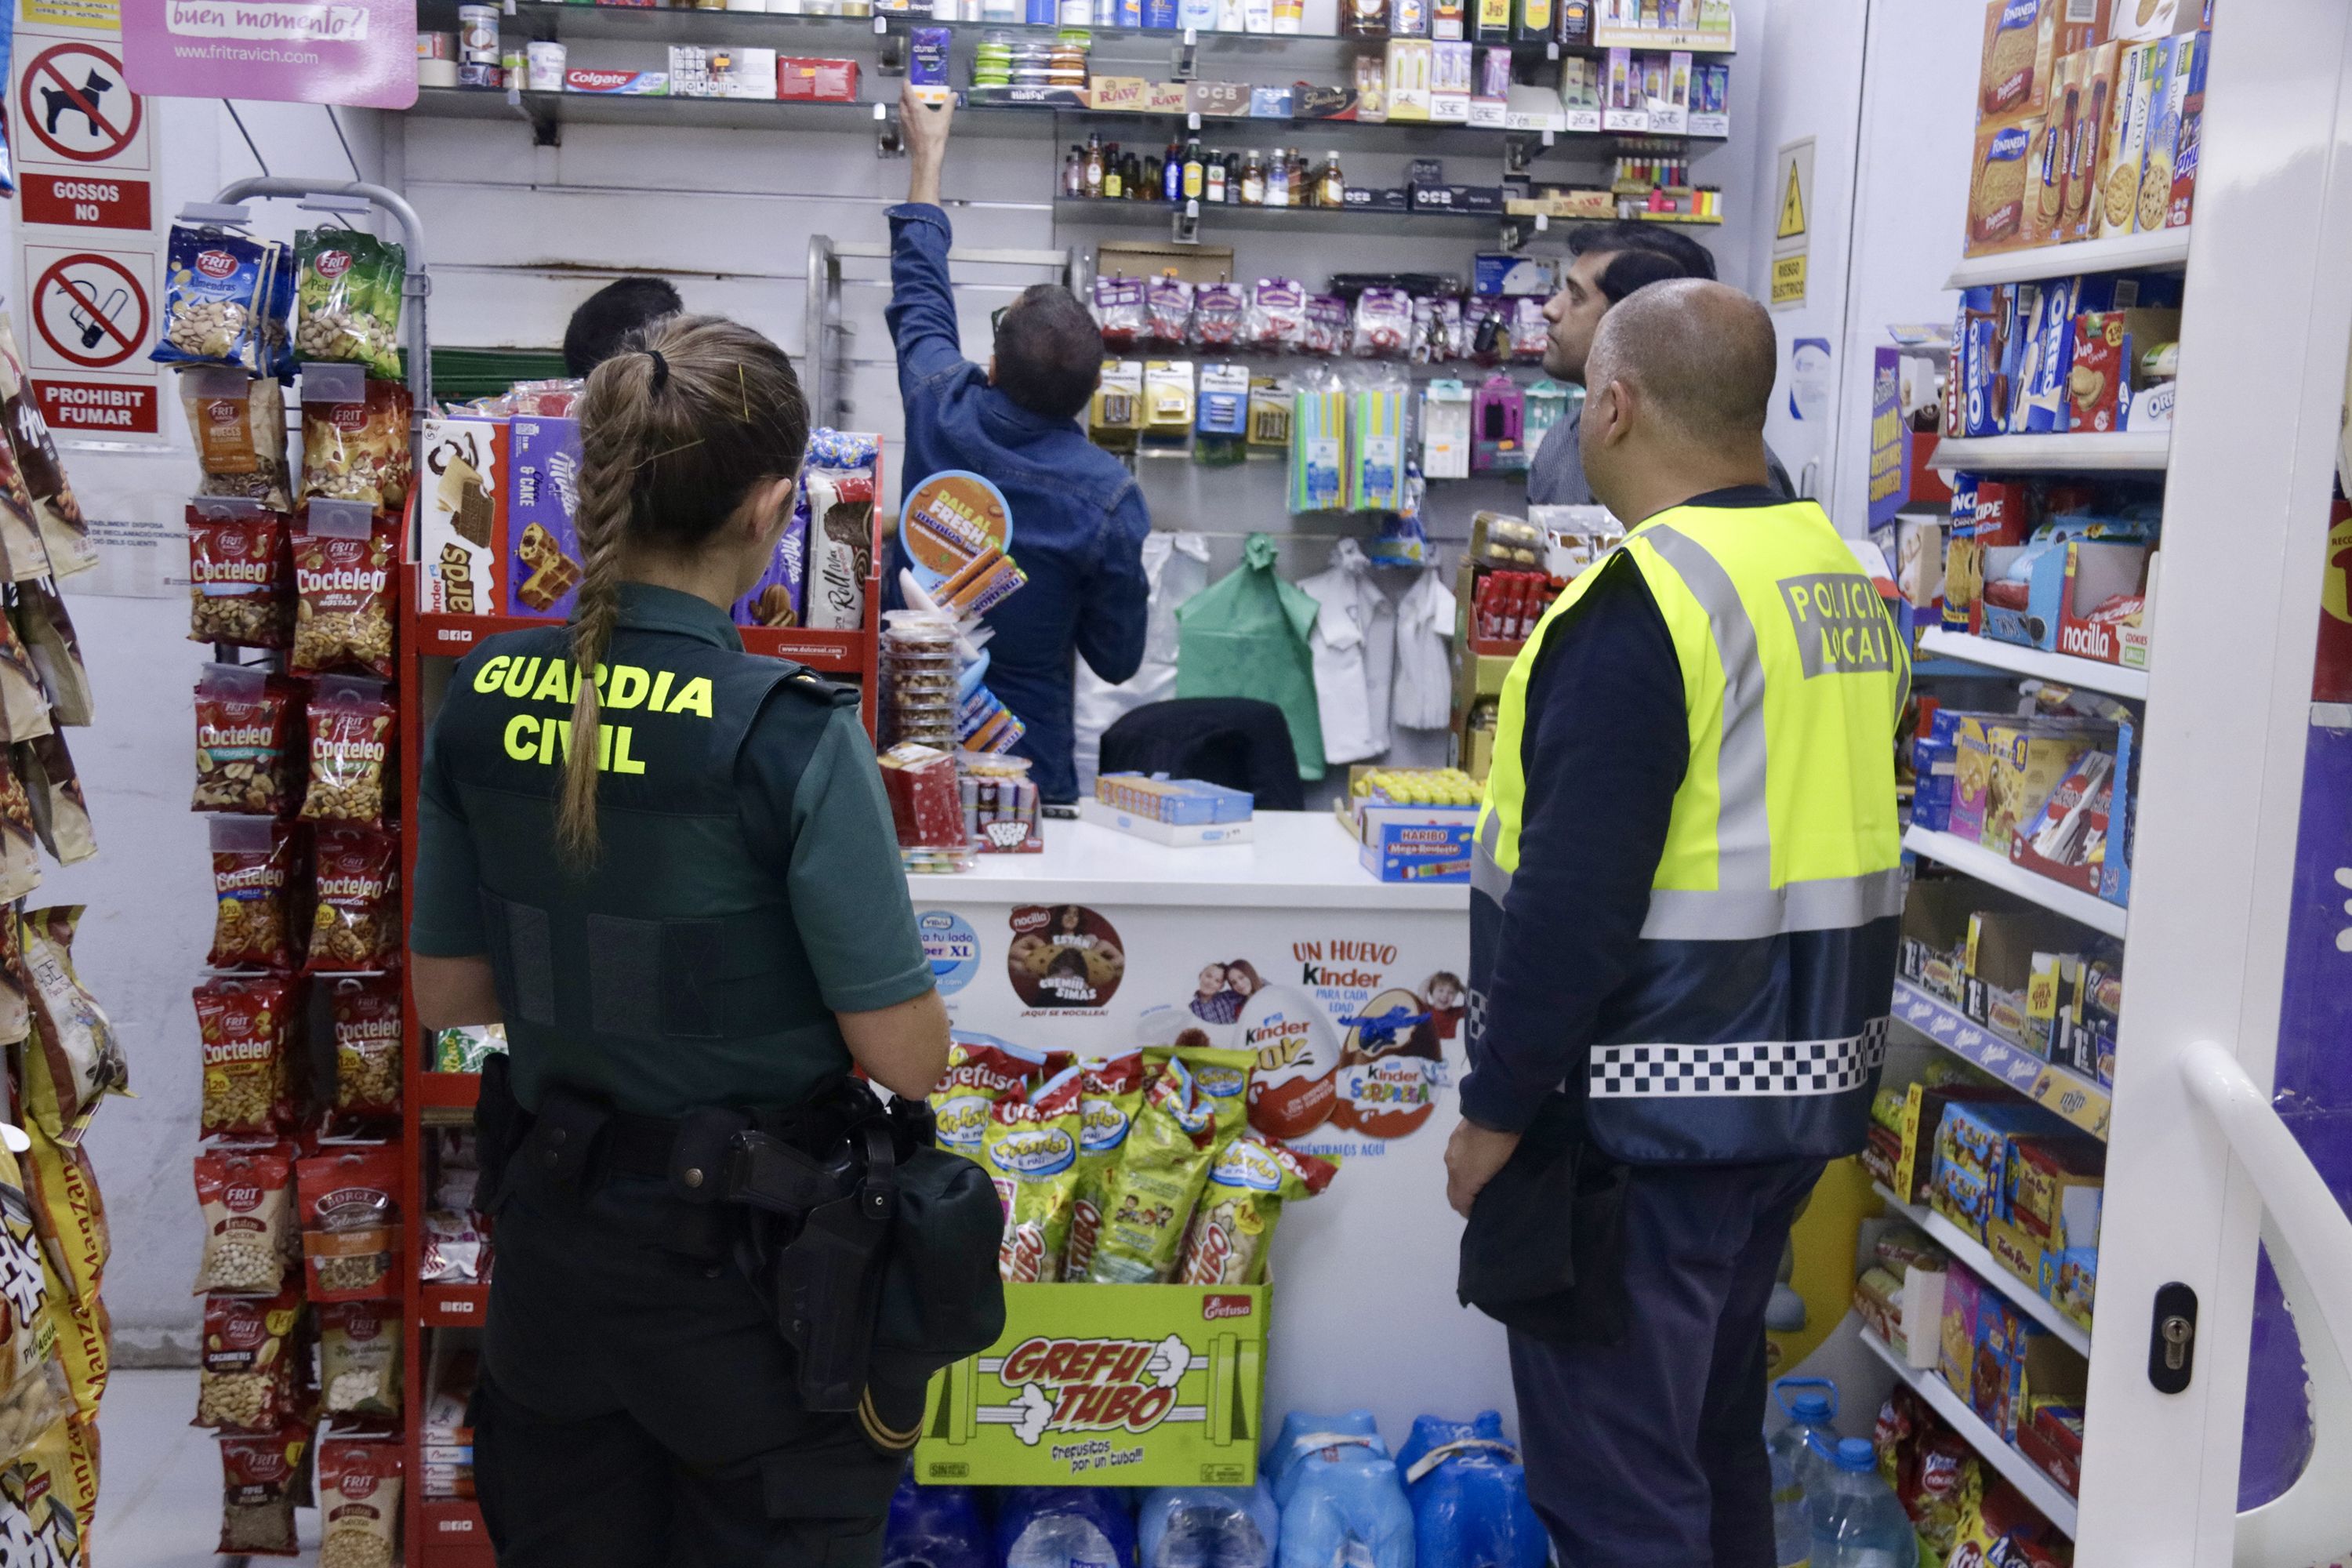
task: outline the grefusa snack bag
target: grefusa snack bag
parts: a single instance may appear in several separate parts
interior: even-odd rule
[[[1019,1053],[1003,1043],[960,1034],[951,1038],[947,1072],[928,1098],[934,1114],[938,1146],[983,1163],[983,1136],[997,1105],[1027,1098],[1030,1083],[1045,1077],[1043,1061]]]
[[[1095,1283],[1125,1284],[1165,1282],[1173,1277],[1186,1227],[1208,1174],[1215,1140],[1214,1111],[1197,1093],[1190,1068],[1176,1058],[1151,1082],[1122,1156],[1108,1183],[1101,1234],[1090,1263],[1089,1277]]]
[[[1221,1144],[1247,1123],[1251,1075],[1257,1059],[1255,1053],[1246,1049],[1189,1044],[1181,1039],[1173,1046],[1147,1047],[1143,1054],[1148,1066],[1156,1069],[1171,1058],[1183,1061],[1191,1072],[1196,1095],[1213,1115],[1217,1143]]]
[[[1000,1252],[1000,1275],[1009,1282],[1054,1282],[1061,1279],[1078,1173],[1082,1074],[1071,1067],[1022,1100],[1008,1100],[997,1105],[983,1133],[983,1160],[1006,1213]]]
[[[1065,1279],[1086,1279],[1099,1235],[1102,1212],[1110,1173],[1124,1151],[1143,1097],[1146,1075],[1144,1053],[1133,1051],[1086,1066],[1082,1077],[1080,1146],[1070,1232],[1064,1262]]]
[[[1262,1282],[1272,1236],[1285,1201],[1319,1194],[1337,1173],[1337,1163],[1297,1151],[1254,1131],[1243,1131],[1218,1150],[1184,1243],[1178,1279],[1187,1285],[1250,1284]]]

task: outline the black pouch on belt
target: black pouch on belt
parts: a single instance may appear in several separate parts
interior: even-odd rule
[[[1628,1167],[1611,1161],[1585,1136],[1579,1103],[1566,1095],[1553,1095],[1546,1103],[1509,1160],[1475,1199],[1462,1238],[1456,1298],[1515,1330],[1554,1343],[1610,1344],[1622,1338],[1627,1322],[1622,1274],[1622,1218]]]
[[[543,1089],[538,1112],[533,1116],[512,1161],[509,1173],[517,1185],[527,1184],[534,1196],[551,1196],[576,1202],[582,1197],[599,1138],[613,1118],[608,1107],[562,1085],[551,1085]]]
[[[509,1060],[504,1053],[488,1056],[482,1067],[474,1111],[478,1168],[477,1207],[484,1214],[496,1215],[504,1194],[507,1171],[527,1130],[528,1118],[512,1093]]]

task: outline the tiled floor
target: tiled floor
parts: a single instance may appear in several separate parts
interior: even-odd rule
[[[197,1374],[192,1370],[120,1370],[111,1376],[100,1408],[101,1483],[90,1561],[106,1568],[215,1568],[220,1502],[220,1467],[212,1434],[187,1425],[195,1405]],[[299,1516],[306,1542],[315,1542],[317,1515],[308,1510]],[[314,1549],[300,1559],[260,1559],[259,1563],[297,1564],[315,1562]]]

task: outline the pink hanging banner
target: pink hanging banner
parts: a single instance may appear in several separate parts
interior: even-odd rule
[[[416,0],[121,0],[121,16],[125,76],[133,90],[147,95],[300,101],[393,110],[405,109],[415,103]]]

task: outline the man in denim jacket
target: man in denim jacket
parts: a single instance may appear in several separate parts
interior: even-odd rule
[[[1028,584],[984,617],[993,631],[986,684],[1027,729],[1014,752],[1031,758],[1043,801],[1066,804],[1077,798],[1073,747],[1074,648],[1106,682],[1123,682],[1138,670],[1144,647],[1148,588],[1140,554],[1150,519],[1138,483],[1121,461],[1092,445],[1080,425],[1099,379],[1104,348],[1087,309],[1060,285],[1034,285],[1001,315],[986,367],[963,358],[948,265],[952,233],[940,201],[940,179],[954,105],[927,103],[910,90],[902,96],[901,119],[911,165],[908,203],[891,208],[893,297],[887,314],[898,356],[906,427],[902,495],[936,471],[962,468],[982,474],[1003,491],[1014,526],[1012,552]],[[900,562],[894,542],[891,582]]]

